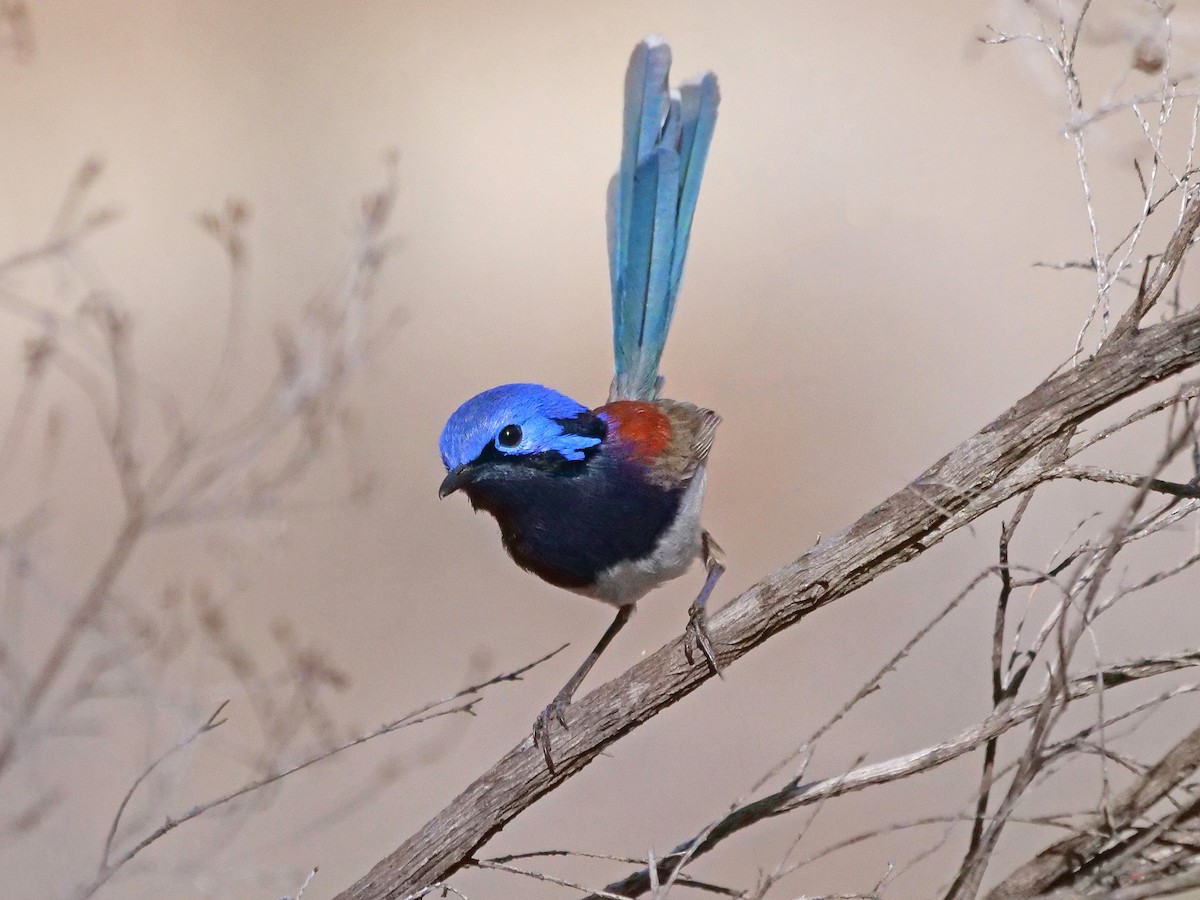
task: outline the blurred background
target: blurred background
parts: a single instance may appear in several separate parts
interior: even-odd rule
[[[452,717],[380,738],[164,836],[96,896],[257,899],[295,893],[313,865],[321,868],[305,897],[330,897],[388,853],[516,742],[610,620],[606,607],[544,585],[505,558],[493,522],[456,497],[439,503],[437,437],[448,414],[475,392],[506,381],[540,381],[590,404],[604,400],[612,368],[603,196],[618,157],[623,71],[635,41],[657,31],[672,43],[675,80],[712,68],[724,97],[666,360],[667,394],[716,408],[725,418],[711,462],[706,522],[730,558],[717,605],[868,510],[1007,407],[1069,356],[1096,292],[1094,274],[1033,267],[1093,254],[1060,85],[1037,45],[983,46],[986,26],[1026,28],[1022,3],[759,2],[488,2],[38,0],[27,5],[31,43],[0,54],[0,259],[41,244],[86,159],[104,161],[86,204],[120,211],[73,260],[129,312],[129,343],[148,410],[164,395],[217,431],[254,413],[278,370],[278,338],[340,279],[354,253],[361,196],[396,177],[387,256],[372,290],[371,348],[343,394],[337,434],[281,503],[259,514],[177,521],[140,539],[112,590],[131,610],[174,610],[208,635],[134,678],[107,683],[0,783],[1,858],[9,897],[69,896],[93,878],[113,814],[138,774],[228,699],[227,724],[177,753],[134,794],[116,847],[259,773],[570,642],[572,647],[519,682],[489,689],[473,717]],[[630,737],[497,835],[487,854],[559,848],[634,857],[663,853],[719,815],[844,702],[875,669],[994,556],[999,519],[989,519],[774,640]],[[84,391],[57,376],[30,407],[27,439],[6,477],[3,528],[22,535],[41,576],[21,601],[29,659],[55,635],[104,562],[120,518],[120,485]],[[989,709],[990,598],[966,606],[824,740],[808,771],[817,778],[930,744],[976,721]],[[979,765],[973,758],[885,790],[828,803],[801,845],[810,851],[879,823],[969,810]],[[946,834],[946,824],[901,832],[826,858],[788,880],[789,895],[866,889]],[[681,632],[700,571],[649,596],[584,687],[598,685]],[[1091,165],[1110,236],[1124,232],[1141,197],[1131,163],[1147,154],[1133,127],[1096,130]],[[746,886],[780,858],[808,815],[761,825],[697,864],[695,875]],[[1064,488],[1019,552],[1037,566],[1094,503],[1084,487]],[[71,315],[77,273],[52,264],[39,274],[7,273],[0,291]],[[19,405],[28,340],[46,320],[16,313],[0,323],[6,417]],[[931,894],[967,840],[961,825],[938,852],[902,872],[893,896]],[[453,882],[471,898],[571,896],[559,888],[471,870]],[[238,354],[222,356],[232,271],[219,239],[231,221],[240,236]],[[1109,52],[1126,57],[1144,21],[1141,4],[1118,5],[1095,20],[1111,28]],[[153,460],[169,445],[167,404],[139,420],[135,451]],[[597,887],[626,873],[626,864],[548,862],[545,867]],[[1016,830],[994,875],[1049,838]],[[1135,624],[1162,637],[1180,620],[1155,614]],[[216,377],[220,402],[210,411],[205,396]]]

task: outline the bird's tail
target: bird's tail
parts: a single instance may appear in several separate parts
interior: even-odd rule
[[[658,371],[678,293],[705,161],[715,125],[719,96],[716,76],[710,72],[683,84],[679,90],[668,90],[671,49],[661,38],[651,37],[636,45],[626,75],[621,166],[610,183],[608,195],[608,244],[613,305],[615,373],[609,399],[655,399],[661,382]]]

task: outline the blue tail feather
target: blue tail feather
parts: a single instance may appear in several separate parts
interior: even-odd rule
[[[634,174],[638,164],[654,147],[662,124],[667,114],[667,82],[671,58],[669,47],[660,41],[647,40],[638,44],[631,57],[626,74],[624,98],[623,136],[620,167],[613,180],[609,197],[610,269],[614,298],[618,292],[617,286],[624,270],[624,252],[628,243],[632,211],[630,202],[621,203],[621,198],[632,198]]]
[[[633,52],[626,78],[624,129],[620,168],[610,183],[608,201],[608,243],[613,300],[615,371],[610,399],[654,399],[659,388],[658,370],[678,292],[703,170],[714,128],[719,97],[715,76],[711,72],[673,92],[668,89],[670,48],[658,38],[641,42]]]
[[[708,151],[713,135],[720,96],[716,76],[707,72],[698,80],[685,83],[681,89],[682,118],[681,157],[684,164],[676,236],[676,249],[672,268],[671,289],[673,298],[679,289],[693,219]]]

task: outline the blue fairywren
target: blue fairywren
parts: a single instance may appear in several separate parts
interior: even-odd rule
[[[578,686],[646,593],[685,572],[697,557],[703,560],[708,578],[689,611],[685,648],[690,663],[697,648],[719,672],[706,626],[705,604],[724,567],[720,548],[700,525],[708,457],[720,418],[715,412],[687,403],[658,398],[662,382],[658,371],[679,287],[704,165],[714,129],[719,98],[716,77],[711,73],[669,91],[670,47],[654,36],[636,46],[626,74],[622,159],[608,190],[608,243],[613,308],[615,371],[607,404],[592,409],[540,384],[509,384],[487,390],[466,401],[447,421],[440,439],[441,458],[448,472],[439,489],[442,498],[461,489],[476,510],[486,510],[497,519],[505,548],[518,564],[551,584],[615,605],[617,615],[593,651],[535,722],[534,737],[552,768],[549,733],[553,718],[566,728],[566,710]]]

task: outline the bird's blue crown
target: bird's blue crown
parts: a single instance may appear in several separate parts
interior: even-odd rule
[[[442,432],[439,443],[442,460],[448,470],[473,461],[491,445],[505,455],[526,455],[554,450],[567,460],[583,460],[583,450],[601,443],[600,438],[568,433],[561,422],[587,411],[587,407],[556,391],[538,384],[520,383],[503,385],[481,392],[465,402],[450,417]]]

